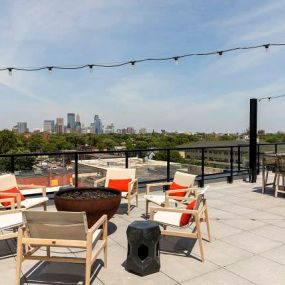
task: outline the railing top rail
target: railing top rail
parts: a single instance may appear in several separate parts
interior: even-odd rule
[[[155,151],[180,150],[192,150],[196,149],[200,150],[204,149],[221,149],[242,148],[249,147],[249,144],[240,144],[236,145],[227,145],[219,146],[215,145],[209,146],[202,146],[204,145],[199,146],[187,147],[177,147],[155,148],[140,149],[128,150],[118,150],[96,151],[82,151],[70,150],[66,151],[48,152],[33,152],[27,153],[7,154],[9,153],[0,154],[0,157],[13,157],[36,156],[44,156],[71,155],[75,155],[77,154],[82,155],[87,154],[85,155],[92,154],[102,154],[123,153],[142,152],[149,151],[147,152]],[[260,143],[257,145],[261,146],[280,145],[285,145],[285,142],[281,142],[279,143]]]

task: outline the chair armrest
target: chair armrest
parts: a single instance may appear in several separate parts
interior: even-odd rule
[[[188,197],[172,196],[168,196],[167,194],[166,198],[166,202],[167,204],[168,200],[173,199],[180,201],[193,202],[191,201],[195,200],[197,199],[192,197]]]
[[[4,202],[8,202],[11,204],[8,206],[2,206],[6,208],[7,207],[12,208],[10,209],[15,209],[15,202],[14,198],[2,198],[4,199],[0,199],[0,203]]]
[[[108,220],[107,215],[103,215],[90,229],[88,229],[87,233],[92,234],[98,229],[99,229],[99,227],[103,225],[104,226],[102,227],[107,226]]]
[[[150,210],[151,214],[152,213],[160,211],[167,212],[184,213],[196,215],[199,214],[200,211],[198,210],[192,210],[180,208],[176,208],[162,207],[151,207]]]
[[[131,194],[132,190],[135,188],[135,192],[139,193],[138,192],[138,180],[137,178],[128,183],[128,194]],[[135,184],[135,187],[132,187],[134,186]]]
[[[155,183],[147,184],[146,187],[146,192],[147,196],[151,191],[151,188],[156,187],[164,186],[168,186],[172,184],[172,182],[161,182],[159,183]]]
[[[12,199],[14,200],[15,199],[11,198],[11,196],[16,198],[17,209],[18,207],[20,210],[21,206],[21,198],[20,194],[16,193],[5,193],[5,190],[4,192],[0,192],[1,194],[1,196],[7,196]]]
[[[99,183],[100,183],[106,180],[106,177],[104,177],[99,179],[95,181],[94,182],[94,187],[97,187]]]
[[[26,191],[24,190],[35,189],[40,189],[38,188],[42,189],[42,196],[44,196],[45,198],[46,194],[46,186],[40,185],[35,185],[33,184],[29,185],[25,184],[25,185],[18,184],[17,187],[18,185],[19,190]]]

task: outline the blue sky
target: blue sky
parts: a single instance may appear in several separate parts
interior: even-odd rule
[[[145,63],[113,69],[95,69],[92,74],[88,70],[74,71],[54,71],[51,75],[46,71],[31,73],[13,72],[13,77],[4,72],[0,72],[0,128],[10,128],[18,121],[27,121],[30,129],[42,127],[43,119],[66,118],[66,112],[78,112],[84,124],[89,124],[95,114],[99,114],[105,126],[113,121],[116,128],[131,126],[136,128],[145,127],[150,130],[205,131],[229,132],[242,131],[248,127],[249,114],[249,98],[279,95],[285,93],[285,48],[272,48],[267,52],[259,50],[227,54],[222,57],[217,56],[193,58],[180,60],[178,65],[171,62],[157,63]],[[9,1],[1,0],[0,21],[0,67],[15,66],[65,65],[92,63],[106,63],[148,57],[170,56],[184,53],[210,51],[239,46],[272,42],[285,42],[285,27],[284,22],[285,0],[239,0],[235,1],[221,0],[187,1],[173,0],[121,0],[97,1],[49,0]],[[260,102],[259,107],[259,127],[270,131],[285,130],[284,117],[285,99],[281,99],[270,102]]]

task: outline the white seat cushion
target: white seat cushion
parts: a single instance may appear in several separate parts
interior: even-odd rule
[[[0,229],[7,229],[12,228],[18,226],[20,226],[22,223],[22,213],[20,212],[21,213],[16,213],[6,214],[0,215]]]
[[[37,205],[47,201],[49,200],[48,197],[38,197],[34,198],[29,198],[23,201],[21,201],[21,206],[28,209],[29,208],[33,207]]]
[[[161,206],[162,206],[164,202],[165,204],[165,195],[145,195],[144,198],[148,201],[158,205]],[[169,200],[169,205],[170,207],[174,207],[177,206],[177,201],[176,201],[173,199],[169,199],[168,202]]]
[[[157,211],[154,215],[154,216],[153,220],[159,223],[171,225],[180,227],[180,222],[182,214],[182,213],[173,212],[161,211]]]
[[[42,194],[42,188],[34,188],[32,189],[21,189],[20,191],[25,197],[25,195]],[[56,186],[54,187],[46,187],[46,191],[47,195],[49,193],[53,193],[58,191],[60,187],[61,186]]]
[[[121,196],[122,198],[126,198],[128,194],[128,192],[121,191]]]

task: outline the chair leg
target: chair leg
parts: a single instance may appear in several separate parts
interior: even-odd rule
[[[23,257],[23,246],[22,242],[23,232],[20,228],[18,235],[17,246],[17,251],[16,268],[16,285],[20,285],[21,273],[21,268]]]
[[[200,251],[201,257],[202,262],[204,262],[204,252],[202,238],[200,223],[200,219],[199,221],[200,218],[196,218],[197,237],[199,244]]]
[[[136,207],[138,207],[138,192],[136,195]]]
[[[104,266],[106,269],[108,260],[107,247],[107,242],[106,245],[104,247]]]
[[[265,170],[263,166],[262,173],[262,194],[264,194],[265,190],[265,183],[266,185],[265,180]]]
[[[278,173],[276,177],[275,193],[275,197],[277,197],[278,193],[279,186],[280,174]]]
[[[149,202],[150,201],[146,200],[146,217],[148,217],[149,207]]]
[[[211,241],[210,226],[208,213],[208,209],[206,206],[205,213],[205,218],[207,230],[208,238],[209,242],[211,242]]]
[[[90,285],[91,269],[92,263],[91,265],[92,251],[92,237],[90,233],[88,236],[87,234],[87,244],[86,253],[85,270],[85,285]]]
[[[129,197],[128,200],[128,207],[127,214],[130,215],[131,205],[131,201]]]
[[[50,257],[50,246],[48,246],[46,247],[47,253],[47,257]]]

